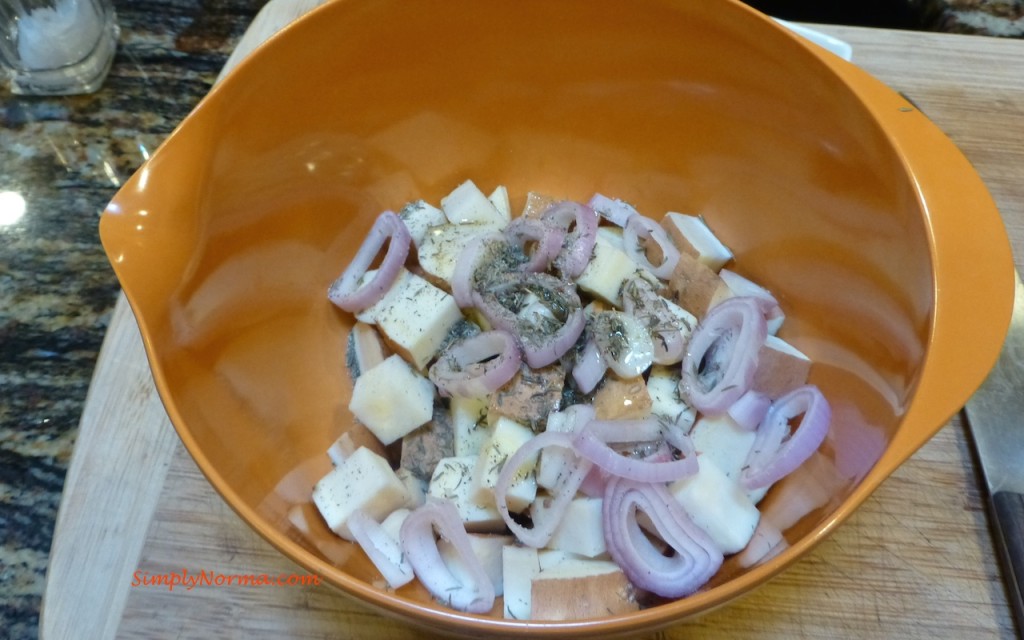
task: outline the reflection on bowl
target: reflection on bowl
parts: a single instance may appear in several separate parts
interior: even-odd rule
[[[724,604],[768,579],[799,558],[844,520],[888,474],[931,436],[981,382],[1001,344],[1012,299],[1012,263],[999,216],[977,176],[947,138],[903,99],[851,65],[816,49],[739,3],[672,0],[489,3],[455,0],[426,5],[391,1],[339,0],[315,11],[274,38],[220,85],[120,191],[101,220],[102,240],[139,320],[158,387],[175,427],[208,479],[242,517],[288,557],[370,606],[449,634],[588,637],[657,628]],[[730,561],[707,588],[690,597],[639,612],[577,623],[529,623],[451,612],[414,585],[387,593],[366,556],[329,532],[310,505],[310,490],[331,464],[323,452],[353,422],[346,408],[352,387],[342,362],[350,317],[331,306],[324,295],[380,212],[420,197],[433,202],[467,178],[486,188],[507,185],[517,207],[530,189],[582,201],[597,191],[626,199],[653,216],[671,210],[702,214],[735,253],[737,270],[773,290],[788,313],[783,336],[815,360],[811,376],[833,402],[833,432],[813,461],[765,498],[765,519],[781,530],[770,551]]]

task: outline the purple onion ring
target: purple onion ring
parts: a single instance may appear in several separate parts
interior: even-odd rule
[[[402,268],[408,255],[411,242],[411,235],[401,218],[391,211],[385,211],[379,215],[370,231],[351,262],[342,274],[329,288],[328,297],[336,306],[349,312],[358,313],[373,305],[383,297],[394,282]],[[369,282],[360,286],[360,281],[365,275],[385,242],[388,242],[388,249],[379,268]]]

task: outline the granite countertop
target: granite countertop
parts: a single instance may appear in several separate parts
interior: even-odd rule
[[[264,0],[115,0],[122,32],[115,64],[102,89],[94,95],[60,98],[29,98],[14,96],[0,86],[0,203],[23,197],[27,207],[21,219],[7,220],[0,204],[0,638],[30,638],[38,635],[38,616],[53,528],[81,412],[96,359],[118,291],[117,281],[100,246],[97,230],[99,214],[113,194],[208,91],[234,45],[261,6]],[[953,30],[1020,36],[1020,1],[948,0],[943,25]],[[994,29],[964,27],[980,21]],[[997,17],[983,20],[977,12]]]
[[[118,290],[118,284],[100,245],[97,229],[99,214],[115,192],[209,89],[238,38],[263,4],[262,0],[125,0],[115,2],[122,33],[115,63],[101,91],[87,96],[52,98],[13,97],[4,85],[0,90],[0,192],[19,194],[27,203],[24,215],[16,221],[5,220],[0,210],[0,638],[37,637],[38,614],[53,529],[65,475],[92,372]]]

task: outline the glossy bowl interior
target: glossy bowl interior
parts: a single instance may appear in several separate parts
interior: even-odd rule
[[[907,102],[860,70],[803,42],[740,3],[678,0],[525,2],[336,0],[278,34],[217,87],[118,194],[101,218],[101,238],[138,318],[159,390],[179,435],[213,485],[246,521],[290,558],[368,605],[452,635],[583,636],[652,630],[725,603],[770,578],[815,545],[959,408],[990,368],[1006,328],[1012,294],[1012,261],[999,216],[976,174],[947,138]],[[328,303],[325,294],[380,211],[421,197],[434,202],[466,178],[485,190],[504,183],[519,206],[529,190],[580,200],[598,191],[626,199],[652,217],[669,210],[702,214],[736,254],[735,268],[775,291],[788,315],[782,335],[816,360],[811,376],[831,400],[835,418],[830,436],[813,463],[771,492],[764,504],[765,515],[784,525],[788,549],[748,570],[728,564],[705,591],[634,614],[573,623],[529,623],[460,614],[436,604],[416,585],[388,593],[374,586],[378,575],[360,552],[330,533],[310,507],[310,487],[330,467],[324,450],[353,423],[346,408],[351,386],[342,361],[350,317]]]

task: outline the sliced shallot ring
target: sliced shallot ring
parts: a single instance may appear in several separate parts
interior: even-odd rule
[[[512,517],[507,504],[507,492],[516,478],[520,468],[528,458],[548,447],[557,447],[571,451],[574,450],[572,433],[552,431],[542,433],[530,439],[506,460],[497,480],[494,491],[496,505],[507,526],[520,542],[531,547],[542,548],[549,542],[577,491],[592,467],[591,462],[584,458],[577,456],[568,473],[560,478],[549,505],[535,515],[532,529],[522,526]]]
[[[413,568],[405,555],[399,542],[392,537],[380,524],[361,509],[357,509],[348,517],[347,524],[353,537],[383,576],[390,587],[396,589],[410,582],[414,577]]]
[[[539,272],[546,271],[561,250],[566,234],[566,230],[549,222],[534,218],[519,217],[513,220],[504,231],[505,236],[523,251],[529,260],[522,266],[522,271],[533,272]],[[531,253],[526,253],[527,245],[531,241],[535,242]]]
[[[623,311],[636,318],[650,330],[654,348],[653,363],[667,365],[681,362],[685,354],[687,340],[693,328],[690,322],[673,311],[670,305],[676,306],[658,293],[653,284],[645,277],[638,275],[627,279],[622,288]],[[689,313],[679,307],[679,312],[691,317]]]
[[[391,211],[384,211],[378,217],[353,259],[342,274],[329,288],[328,297],[336,306],[349,312],[358,313],[378,302],[386,293],[394,282],[402,268],[408,255],[411,242],[411,235],[401,218]],[[388,247],[380,266],[368,282],[360,284],[385,242],[388,242]]]
[[[768,395],[758,391],[750,389],[727,409],[727,413],[732,420],[743,429],[747,431],[753,431],[758,428],[773,402]]]
[[[563,243],[563,248],[555,260],[554,265],[564,278],[574,279],[583,273],[590,260],[597,239],[598,215],[594,210],[586,205],[571,201],[562,201],[551,206],[541,216],[542,220],[553,224],[567,231]],[[575,227],[572,231],[568,230],[575,221]]]
[[[470,398],[485,397],[507,383],[519,371],[521,360],[520,349],[513,336],[505,331],[493,330],[480,333],[457,342],[444,352],[430,368],[428,374],[431,381],[435,384],[442,396],[456,396]]]
[[[705,532],[695,525],[680,505],[663,484],[641,483],[621,478],[614,478],[609,481],[602,505],[602,514],[605,538],[609,553],[634,585],[666,598],[676,598],[692,594],[707,582],[723,564],[723,554]],[[653,528],[653,533],[675,552],[667,556],[651,542],[638,520],[641,511],[646,515]]]
[[[682,373],[679,388],[681,397],[689,400],[689,404],[702,413],[710,415],[720,415],[749,390],[758,364],[758,353],[767,336],[767,328],[760,301],[750,297],[733,297],[715,305],[698,325],[691,335],[682,365]],[[721,372],[717,378],[708,383],[705,379],[709,370]],[[709,357],[713,362],[705,362]]]
[[[641,215],[633,215],[629,219],[624,229],[623,236],[623,245],[628,256],[638,265],[648,270],[661,279],[666,280],[670,278],[679,260],[679,251],[675,246],[665,230],[655,221]],[[659,265],[652,264],[646,254],[644,241],[653,241],[659,246],[663,258]]]
[[[451,280],[452,294],[459,308],[466,308],[474,305],[472,293],[474,289],[474,279],[479,262],[491,244],[497,242],[506,243],[507,239],[500,233],[493,232],[477,235],[461,250],[457,258]]]
[[[400,537],[402,548],[417,577],[434,598],[458,610],[480,614],[490,612],[493,607],[495,598],[494,586],[473,550],[467,533],[456,508],[452,502],[446,499],[429,498],[427,502],[410,513],[401,526]],[[451,544],[467,574],[471,579],[467,585],[455,576],[442,557],[434,535],[435,528],[441,537]]]
[[[545,273],[507,273],[494,280],[486,291],[473,290],[473,298],[475,305],[495,328],[507,331],[516,337],[522,349],[523,358],[531,368],[542,368],[558,360],[574,346],[585,327],[586,319],[575,286]],[[498,298],[498,293],[509,287],[520,287],[528,290],[532,288],[545,291],[545,297],[555,300],[566,316],[564,320],[556,318],[562,324],[542,339],[513,311],[503,306]]]
[[[831,407],[816,385],[803,385],[774,400],[757,430],[755,438],[740,477],[741,484],[749,490],[767,487],[789,474],[806,461],[820,447],[828,432],[831,419]],[[790,421],[802,415],[797,427],[791,432]]]
[[[591,318],[590,324],[593,339],[605,363],[619,376],[625,378],[633,378],[639,376],[650,367],[653,362],[655,346],[650,332],[638,319],[626,313],[611,310],[596,312]]]
[[[587,459],[611,475],[641,482],[662,483],[672,482],[694,474],[699,470],[695,448],[689,436],[676,429],[663,429],[656,416],[637,420],[592,420],[574,436],[573,443],[579,455]],[[666,461],[638,459],[622,455],[607,445],[615,443],[649,441],[664,439],[681,453],[683,457]]]

